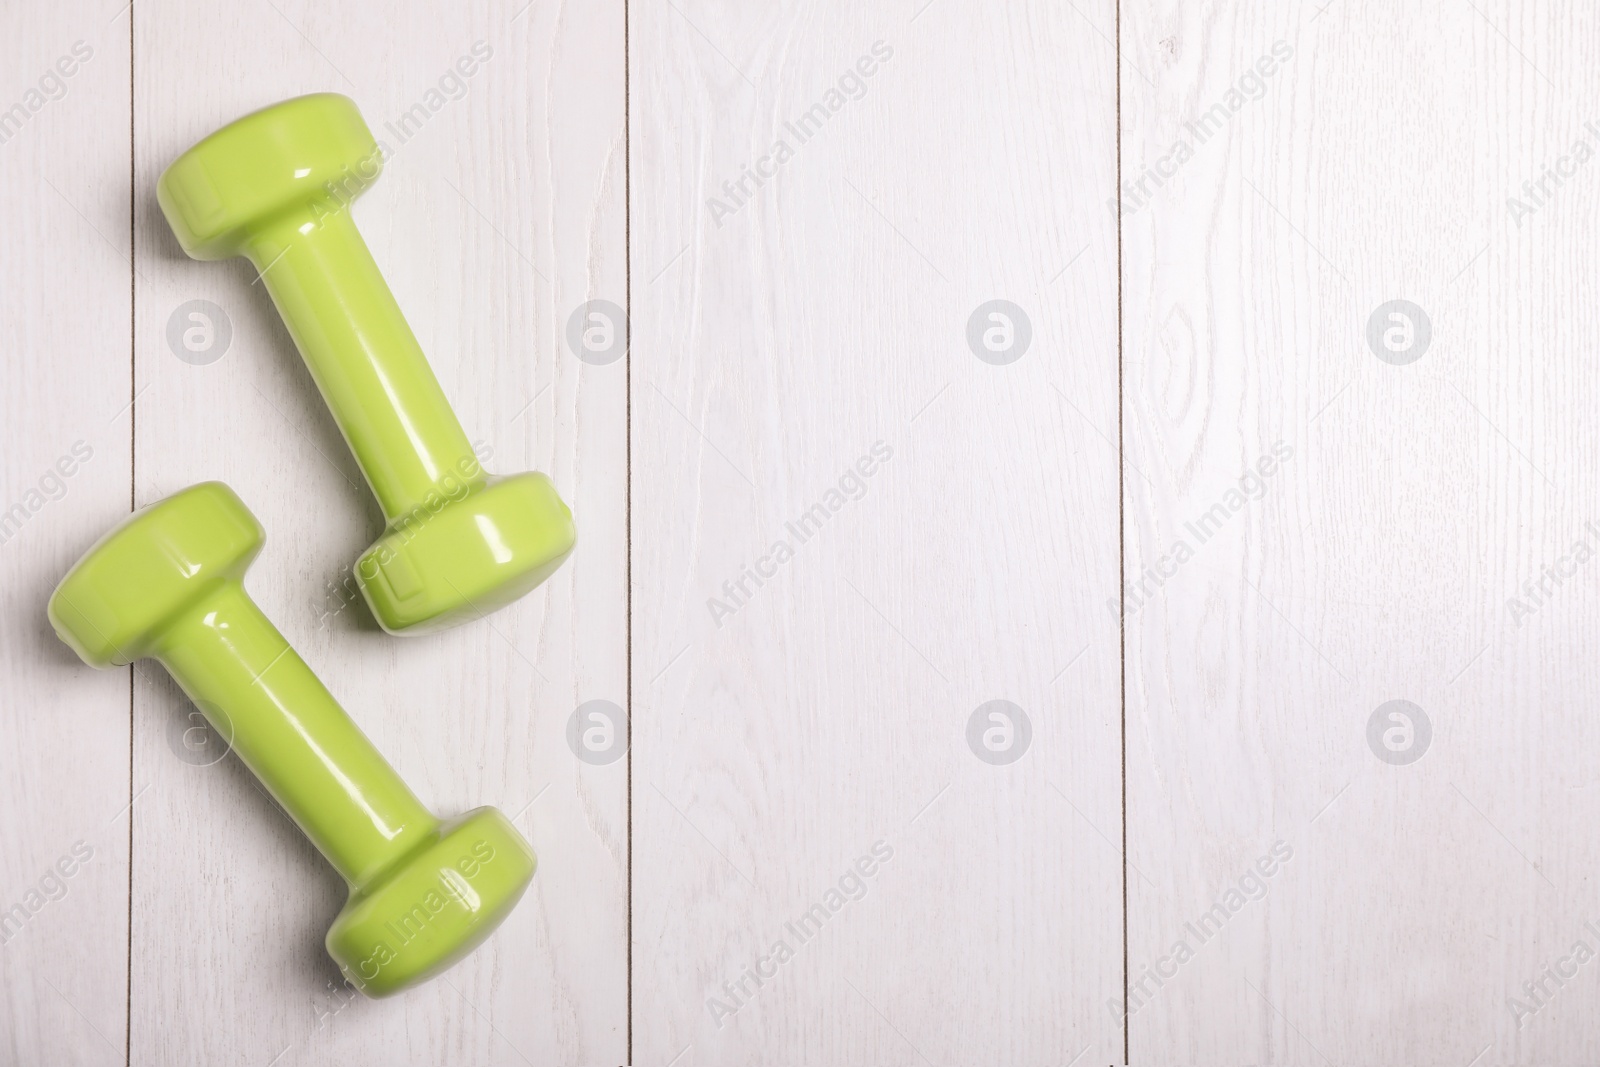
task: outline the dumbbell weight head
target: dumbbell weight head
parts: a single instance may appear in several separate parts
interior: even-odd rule
[[[384,534],[358,558],[355,574],[374,615],[395,633],[420,633],[441,629],[476,617],[517,600],[547,579],[566,559],[574,544],[571,513],[548,478],[537,471],[490,479],[483,486],[461,488],[455,501],[444,491],[436,509],[426,500],[411,512],[390,523]]]
[[[177,159],[158,181],[158,199],[184,250],[200,260],[246,255],[254,262],[383,509],[388,529],[357,561],[356,579],[377,619],[390,633],[413,634],[437,630],[500,608],[534,589],[561,565],[576,543],[571,513],[546,476],[531,472],[496,479],[484,471],[350,216],[350,204],[378,177],[383,154],[351,99],[325,92],[296,98],[246,116],[208,136]]]
[[[383,161],[380,149],[353,102],[339,94],[319,92],[253,112],[207,136],[167,168],[157,184],[157,198],[185,253],[198,260],[219,260],[245,254],[258,234],[279,219],[297,227],[346,208],[380,173]]]
[[[215,726],[223,716],[237,755],[348,882],[351,895],[325,938],[328,951],[353,984],[375,998],[399,991],[434,976],[469,954],[503,921],[526,890],[536,866],[533,850],[506,818],[493,808],[478,808],[442,825],[408,788],[244,591],[241,578],[265,541],[260,524],[228,486],[215,482],[196,485],[133,514],[91,548],[59,584],[48,605],[48,616],[59,637],[97,668],[125,664],[149,655],[162,663]]]
[[[239,583],[264,544],[264,530],[233,493],[220,483],[203,483],[136,512],[92,546],[59,584],[48,604],[47,615],[58,637],[87,663],[98,668],[124,665],[153,654],[172,621],[225,585]]]
[[[493,807],[481,807],[439,828],[433,841],[411,854],[372,886],[353,893],[330,927],[324,944],[346,978],[369,995],[379,997],[408,988],[438,974],[465,958],[504,921],[526,890],[536,868],[535,854],[505,816]]]

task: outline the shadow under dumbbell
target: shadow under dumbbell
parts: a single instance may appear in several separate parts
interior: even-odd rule
[[[256,282],[256,272],[247,260],[239,259],[225,263],[243,291],[248,305],[243,311],[252,335],[271,337],[271,351],[259,353],[263,361],[276,363],[293,407],[284,406],[279,421],[296,420],[297,425],[284,431],[300,430],[328,462],[318,459],[318,465],[331,465],[341,477],[329,479],[339,498],[324,502],[321,507],[338,507],[362,518],[354,536],[340,537],[334,545],[318,544],[319,553],[328,552],[339,561],[352,560],[385,530],[384,518],[376,499],[368,492],[362,475],[315,382],[263,286]],[[330,625],[361,632],[378,633],[383,632],[364,599],[358,595],[333,615]],[[321,529],[350,529],[346,523],[327,523]]]
[[[137,777],[149,780],[159,776],[171,779],[174,793],[190,793],[189,815],[204,833],[208,821],[228,831],[228,850],[283,858],[281,868],[270,873],[271,881],[292,887],[286,909],[300,916],[284,915],[281,922],[263,915],[261,920],[275,932],[288,929],[289,937],[262,938],[283,954],[268,969],[286,974],[305,975],[312,988],[320,988],[329,976],[343,981],[323,942],[323,935],[345,903],[349,887],[231,749],[231,741],[216,730],[169,674],[144,662],[138,667],[139,689],[152,697],[136,710],[134,729],[140,734],[159,730],[165,742],[155,747],[158,759],[172,758],[183,767],[178,771],[149,769]],[[135,837],[134,863],[140,864],[140,844],[166,855],[159,836]],[[253,941],[267,930],[239,930],[242,937]],[[227,794],[210,803],[200,802],[212,789]],[[170,892],[158,883],[150,887],[150,892]],[[134,892],[139,893],[140,879],[134,878]],[[231,871],[240,869],[238,862],[227,865]]]
[[[72,650],[57,638],[47,616],[46,609],[58,579],[76,556],[71,556],[59,567],[25,569],[0,595],[0,610],[5,620],[3,627],[24,645],[23,654],[34,662],[41,661],[65,667],[80,665],[81,661]],[[82,553],[93,541],[73,537],[68,543],[74,552]],[[50,536],[59,532],[40,530],[39,535]]]
[[[332,499],[319,495],[319,507],[340,508],[361,520],[352,536],[340,537],[335,545],[318,545],[339,560],[352,560],[386,530],[384,517],[298,349],[250,261],[241,258],[218,263],[200,263],[187,256],[169,226],[152,226],[155,253],[161,260],[210,280],[204,291],[227,294],[218,297],[235,336],[227,358],[249,360],[265,370],[247,374],[250,383],[238,397],[219,396],[218,403],[242,412],[271,406],[258,424],[278,442],[292,446],[301,438],[318,453],[312,464],[338,476],[328,479],[338,497]],[[381,633],[381,628],[362,597],[355,596],[355,602],[329,615],[331,624],[362,632]],[[153,187],[145,209],[157,220],[163,216]],[[321,531],[346,529],[345,523],[319,523]],[[259,454],[282,453],[283,448],[253,450]],[[300,514],[308,522],[315,512],[307,507]],[[219,266],[225,280],[215,289]],[[313,586],[321,591],[325,581],[315,580]],[[249,494],[254,499],[266,499],[265,494]],[[286,536],[297,537],[301,534],[291,529]],[[239,483],[247,495],[251,486]]]

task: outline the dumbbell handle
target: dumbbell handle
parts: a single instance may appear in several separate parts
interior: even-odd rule
[[[333,212],[290,212],[254,233],[246,248],[390,523],[442,492],[452,496],[450,477],[458,484],[475,485],[486,480],[471,445],[345,204]]]
[[[237,582],[223,584],[167,632],[154,653],[256,776],[331,863],[354,886],[362,886],[426,839],[439,824]]]

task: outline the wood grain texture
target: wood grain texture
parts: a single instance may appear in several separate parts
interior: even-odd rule
[[[1121,1056],[1121,1030],[1100,1005],[1121,987],[1117,621],[1103,604],[1117,572],[1115,225],[1102,204],[1115,172],[1111,3],[982,5],[940,0],[928,5],[635,3],[631,14],[634,519],[634,1054],[637,1064],[1105,1062]],[[991,767],[969,751],[964,731],[975,708],[997,698],[1020,704],[1033,724],[1032,746],[1018,763]],[[968,316],[994,297],[1017,302],[1031,319],[1032,348],[1008,367],[982,363],[967,346]],[[793,926],[815,907],[820,931]]]
[[[1596,1056],[1594,979],[1544,980],[1580,939],[1598,950],[1589,882],[1597,857],[1591,823],[1596,571],[1567,559],[1595,515],[1594,192],[1600,171],[1579,166],[1520,227],[1507,203],[1582,138],[1593,148],[1595,16],[1580,5],[1187,4],[1134,0],[1123,3],[1123,174],[1137,176],[1187,142],[1196,150],[1124,217],[1128,572],[1156,571],[1127,626],[1129,825],[1130,879],[1130,981],[1159,966],[1130,1022],[1134,1062],[1325,1062],[1592,1063]],[[1432,724],[1431,747],[1411,765],[1383,763],[1367,743],[1368,718],[1395,698],[1419,705]],[[1415,302],[1431,319],[1431,343],[1414,363],[1391,366],[1367,345],[1368,317],[1394,298]],[[1530,616],[1507,606],[1547,564],[1562,570]],[[1202,140],[1189,127],[1234,88],[1246,97]],[[1293,52],[1258,88],[1242,79],[1279,41]],[[1280,840],[1293,858],[1246,883],[1253,864]],[[1240,479],[1280,446],[1294,453],[1267,478]],[[1523,981],[1546,982],[1546,1007],[1525,1016]],[[1222,931],[1200,937],[1188,928],[1222,901]],[[1194,956],[1178,965],[1174,948],[1186,939]],[[1165,564],[1187,540],[1193,558]],[[1193,530],[1221,504],[1205,538]]]
[[[129,672],[90,672],[55,638],[44,612],[51,589],[80,552],[130,509],[130,250],[127,22],[116,3],[32,6],[6,13],[0,56],[0,193],[6,205],[0,264],[6,307],[0,319],[0,385],[9,401],[0,428],[0,670],[5,698],[0,725],[0,985],[0,1063],[37,1063],[45,1049],[58,1064],[124,1063],[127,942]]]
[[[1571,0],[1545,4],[1101,0],[874,4],[474,0],[453,6],[119,0],[8,11],[0,88],[4,421],[0,425],[0,810],[0,1063],[1005,1064],[1323,1062],[1590,1065],[1600,1056],[1600,909],[1591,898],[1600,512],[1594,478],[1600,161],[1600,16]],[[269,531],[249,589],[424,800],[446,815],[488,802],[514,816],[542,859],[530,896],[489,944],[442,980],[381,1004],[344,991],[321,943],[345,889],[238,763],[187,749],[188,703],[160,670],[90,672],[49,634],[43,603],[66,566],[130,508],[210,477],[232,483]],[[253,108],[322,88],[351,94],[393,152],[355,216],[463,422],[493,471],[547,470],[576,512],[580,550],[544,589],[490,620],[409,642],[384,636],[342,582],[382,520],[291,342],[248,265],[189,262],[155,206],[160,170],[194,140]],[[627,359],[584,362],[567,343],[572,316],[589,299],[625,306],[635,321]],[[629,758],[586,764],[567,747],[568,717],[590,699],[629,709]],[[220,306],[233,336],[217,362],[184,362],[166,337],[173,313],[197,298]],[[967,739],[975,711],[997,699],[1024,709],[1032,735],[1016,763],[986,763]],[[1032,336],[1015,363],[984,362],[968,340],[974,311],[997,298],[1017,304]],[[1432,733],[1416,762],[1384,762],[1368,724],[1393,699],[1422,708]],[[1400,298],[1426,311],[1431,339],[1412,363],[1368,341],[1373,312]],[[478,44],[492,53],[462,82],[440,82]],[[71,77],[39,81],[83,41]]]
[[[583,365],[564,346],[567,315],[590,296],[624,299],[622,5],[322,5],[298,2],[236,6],[141,0],[136,16],[136,157],[139,248],[137,497],[142,504],[208,477],[229,481],[264,522],[269,541],[248,582],[252,593],[424,801],[445,816],[490,803],[514,817],[541,857],[530,893],[487,945],[439,980],[382,1004],[349,997],[321,942],[345,895],[342,883],[233,759],[200,767],[174,757],[173,733],[188,708],[176,687],[155,672],[137,683],[135,777],[150,788],[139,804],[134,851],[132,1061],[324,1063],[618,1063],[626,1057],[626,782],[623,768],[583,766],[565,744],[566,719],[581,700],[625,698],[625,365]],[[581,525],[578,552],[546,586],[504,612],[437,636],[400,641],[380,633],[359,602],[346,607],[338,588],[356,554],[382,529],[377,507],[277,315],[246,262],[193,263],[182,256],[153,198],[158,174],[181,150],[223,123],[283,98],[321,89],[351,94],[390,153],[383,176],[355,207],[355,217],[471,438],[485,449],[491,471],[548,471]],[[176,358],[165,337],[169,315],[194,298],[217,303],[232,323],[232,346],[219,361],[199,367]],[[477,46],[478,69],[463,80],[451,69]],[[423,121],[399,134],[401,118],[421,102]]]

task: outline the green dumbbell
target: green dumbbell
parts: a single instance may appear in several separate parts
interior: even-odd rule
[[[202,261],[244,255],[255,265],[384,512],[387,530],[357,561],[356,579],[380,624],[391,633],[421,633],[446,627],[511,603],[545,580],[569,554],[576,539],[570,511],[545,475],[532,472],[494,479],[484,470],[350,215],[351,202],[377,177],[383,159],[354,102],[338,93],[301,96],[250,114],[217,131],[178,157],[157,182],[158,201],[186,253]]]
[[[326,947],[347,978],[370,996],[385,996],[429,979],[465,957],[503,921],[531,883],[536,861],[531,847],[500,811],[484,806],[443,824],[425,808],[243,589],[243,575],[262,547],[265,533],[253,515],[227,485],[211,481],[191,487],[135,513],[95,544],[62,580],[47,605],[56,634],[93,667],[110,667],[150,656],[162,663],[273,796],[349,884],[350,897],[327,934]]]

